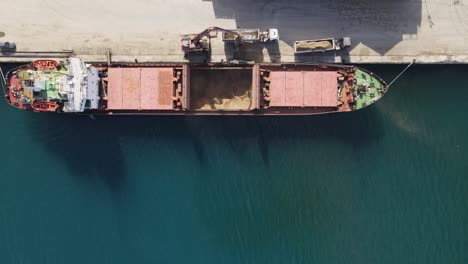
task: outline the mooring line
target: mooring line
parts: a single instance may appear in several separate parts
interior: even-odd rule
[[[389,88],[403,73],[414,64],[415,64],[416,60],[414,60],[408,65],[407,66],[403,71],[402,71],[388,84],[387,88]]]

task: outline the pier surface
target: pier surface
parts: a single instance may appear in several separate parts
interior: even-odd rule
[[[225,46],[219,38],[213,39],[211,61],[226,61],[234,59],[262,62],[306,62],[311,61],[357,63],[407,63],[415,59],[420,63],[468,63],[468,51],[464,43],[468,43],[468,0],[256,0],[177,0],[115,1],[101,0],[24,0],[20,1],[8,1],[0,11],[0,31],[6,34],[0,41],[14,41],[17,45],[17,53],[0,53],[0,62],[28,61],[35,57],[57,57],[69,55],[69,53],[35,53],[69,51],[89,62],[105,62],[107,51],[111,50],[113,62],[175,62],[205,60],[202,55],[186,58],[180,48],[180,34],[200,32],[211,25],[228,29],[239,28],[278,28],[280,37],[279,43],[246,45],[236,50]],[[293,45],[295,40],[351,36],[352,46],[347,50],[302,56],[294,56]]]

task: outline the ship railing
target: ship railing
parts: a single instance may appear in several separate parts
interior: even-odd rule
[[[3,75],[3,71],[0,66],[1,83],[2,88],[5,96],[7,96],[6,80],[4,73]]]

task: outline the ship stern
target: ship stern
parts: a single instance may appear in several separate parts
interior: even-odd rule
[[[30,106],[32,99],[32,94],[26,93],[23,91],[20,79],[18,74],[24,69],[26,69],[31,66],[29,64],[11,70],[7,72],[5,76],[2,75],[3,80],[2,86],[4,86],[3,92],[7,103],[16,108],[27,110],[31,110]]]

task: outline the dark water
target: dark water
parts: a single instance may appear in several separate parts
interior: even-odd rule
[[[418,66],[408,71],[377,104],[356,113],[303,117],[97,117],[95,121],[87,117],[25,113],[0,103],[1,126],[0,171],[0,263],[318,263],[468,263],[468,87],[465,77],[468,72],[467,66]],[[404,66],[372,66],[372,70],[389,81]]]

